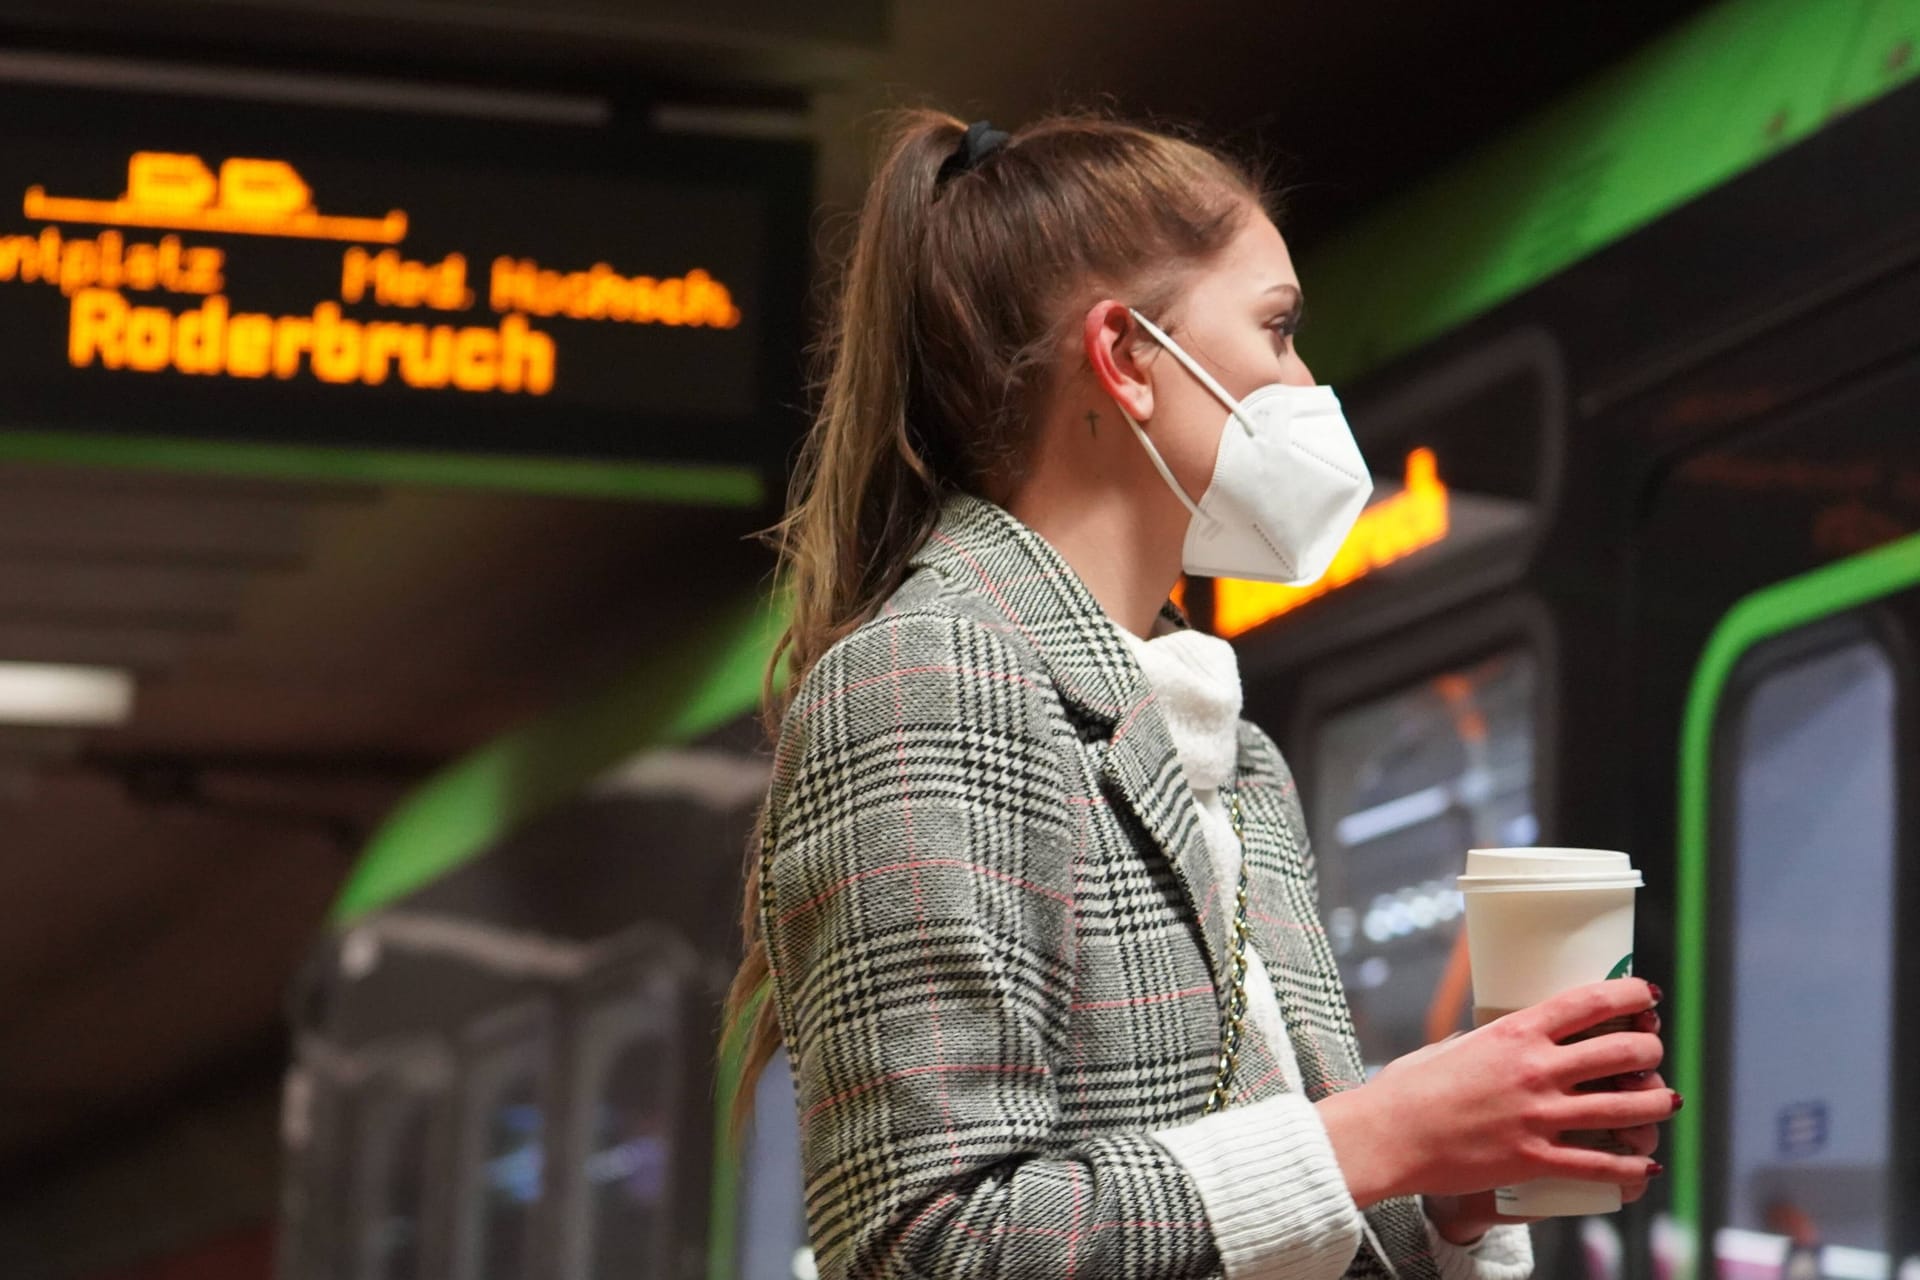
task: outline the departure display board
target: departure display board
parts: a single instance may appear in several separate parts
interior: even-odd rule
[[[802,145],[414,119],[405,121],[228,103],[35,96],[0,149],[0,376],[8,387],[0,427],[291,443],[757,465],[779,460],[791,445],[810,166]]]

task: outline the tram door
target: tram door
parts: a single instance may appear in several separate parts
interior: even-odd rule
[[[1911,924],[1920,905],[1920,770],[1920,434],[1913,430],[1920,363],[1865,375],[1729,430],[1666,469],[1635,533],[1634,668],[1623,674],[1647,727],[1638,790],[1677,798],[1671,821],[1647,833],[1672,836],[1674,973],[1668,1020],[1669,1074],[1688,1102],[1671,1127],[1665,1203],[1647,1244],[1655,1280],[1920,1280],[1920,934]],[[1664,400],[1734,385],[1742,369],[1705,368]]]
[[[1920,1006],[1920,945],[1907,922],[1920,897],[1913,801],[1920,715],[1920,538],[1913,538],[1755,593],[1716,631],[1690,704],[1681,857],[1683,948],[1686,994],[1701,1005],[1683,1024],[1683,1037],[1698,1054],[1702,1120],[1691,1127],[1699,1188],[1694,1246],[1712,1259],[1700,1272],[1730,1280],[1916,1280],[1920,1275],[1920,1180],[1915,1179],[1917,1010]]]

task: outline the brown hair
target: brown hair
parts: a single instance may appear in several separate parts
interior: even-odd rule
[[[907,559],[930,533],[945,495],[958,489],[1001,501],[1020,469],[1080,305],[1124,293],[1143,313],[1163,312],[1187,274],[1225,247],[1251,209],[1268,204],[1262,184],[1246,167],[1196,143],[1104,117],[1080,114],[1052,117],[1028,126],[970,168],[939,176],[965,136],[965,123],[939,111],[898,112],[862,208],[843,283],[820,346],[821,403],[794,470],[787,514],[769,533],[792,597],[792,617],[768,664],[762,694],[767,730],[777,736],[787,697],[775,694],[777,665],[787,658],[789,693],[827,648],[871,618],[903,578]],[[737,1133],[749,1109],[755,1080],[781,1042],[776,1013],[766,992],[770,962],[759,927],[760,842],[768,815],[763,807],[748,858],[742,926],[747,950],[726,1002],[725,1027],[748,1036],[732,1118]]]

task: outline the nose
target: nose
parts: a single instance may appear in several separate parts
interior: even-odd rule
[[[1286,380],[1289,384],[1308,386],[1317,384],[1311,370],[1302,357],[1296,351],[1293,362],[1293,368]]]

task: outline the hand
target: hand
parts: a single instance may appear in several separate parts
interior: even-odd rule
[[[1616,1031],[1561,1043],[1607,1022],[1648,1013],[1656,1001],[1653,987],[1641,979],[1621,979],[1584,986],[1396,1060],[1363,1086],[1322,1099],[1319,1109],[1349,1187],[1362,1207],[1399,1195],[1468,1196],[1543,1176],[1614,1182],[1637,1197],[1658,1168],[1641,1151],[1652,1149],[1646,1129],[1672,1116],[1679,1096],[1651,1082],[1665,1051],[1654,1030]],[[1634,1154],[1596,1150],[1560,1141],[1562,1133],[1578,1130],[1618,1130]],[[1577,1085],[1643,1072],[1630,1089],[1580,1092]]]
[[[1472,1245],[1493,1226],[1508,1224],[1528,1225],[1541,1219],[1501,1214],[1497,1208],[1493,1190],[1462,1196],[1425,1196],[1424,1209],[1442,1237],[1459,1246]],[[1651,1157],[1657,1149],[1660,1135],[1657,1125],[1648,1124],[1615,1131],[1613,1137],[1635,1155]],[[1608,1085],[1622,1091],[1664,1091],[1669,1087],[1658,1071],[1614,1078]],[[1648,1010],[1636,1016],[1633,1030],[1657,1034],[1662,1027],[1658,1011]],[[1648,1187],[1648,1179],[1622,1185],[1622,1203],[1629,1204],[1642,1199]]]
[[[1441,1236],[1456,1245],[1469,1246],[1477,1242],[1491,1227],[1509,1224],[1528,1225],[1541,1219],[1499,1213],[1493,1190],[1459,1196],[1425,1196],[1424,1209]],[[1659,1132],[1657,1125],[1649,1124],[1616,1131],[1613,1136],[1636,1156],[1651,1157],[1658,1148]],[[1651,1072],[1639,1077],[1621,1077],[1617,1087],[1624,1091],[1655,1091],[1668,1089],[1660,1073]],[[1642,1199],[1650,1182],[1644,1178],[1622,1186],[1622,1204],[1630,1204]],[[1649,1011],[1636,1019],[1636,1030],[1658,1031],[1658,1014]]]

